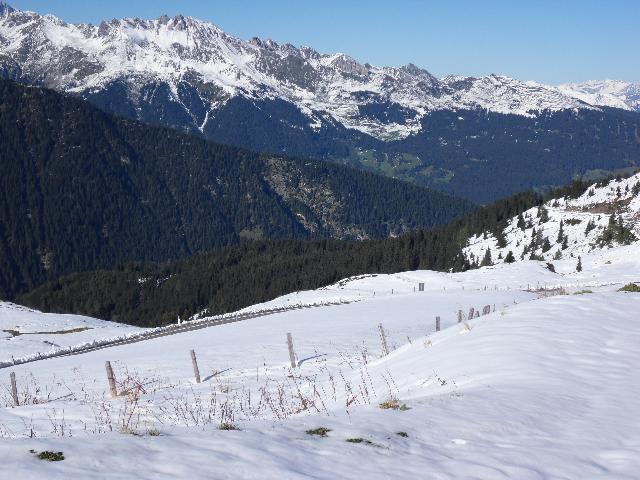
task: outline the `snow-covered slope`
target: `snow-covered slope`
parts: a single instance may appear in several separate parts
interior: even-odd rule
[[[484,478],[499,479],[634,478],[640,466],[640,425],[636,410],[640,378],[633,374],[640,363],[640,323],[636,320],[640,294],[616,291],[640,272],[640,246],[634,245],[585,253],[583,271],[576,273],[572,259],[559,260],[556,274],[533,260],[453,274],[422,271],[354,278],[314,292],[300,292],[272,301],[283,306],[295,301],[359,300],[347,305],[301,310],[69,357],[63,357],[14,367],[22,406],[12,407],[8,390],[0,392],[0,457],[16,478],[67,478],[80,475],[107,478],[408,478]],[[122,396],[109,398],[104,360],[112,361]],[[488,304],[492,313],[458,323],[458,310],[479,309]],[[29,450],[63,452],[66,459],[55,464],[39,460]],[[291,332],[299,367],[290,369],[285,333]],[[196,350],[203,383],[194,383],[189,350]],[[390,353],[384,356],[378,325],[382,323]],[[324,438],[305,433],[320,426],[331,429]],[[378,405],[395,398],[401,408],[383,409]],[[221,422],[239,427],[239,431],[219,430]],[[442,332],[434,332],[436,315],[441,317]],[[425,283],[425,292],[413,291],[420,281]],[[593,293],[573,294],[588,287]]]
[[[595,80],[582,83],[571,83],[560,85],[557,89],[562,93],[574,97],[592,105],[606,106],[630,110],[640,111],[640,84],[614,80]]]
[[[283,100],[293,105],[303,113],[312,129],[336,123],[384,139],[403,138],[422,129],[420,119],[428,112],[436,110],[476,109],[530,116],[545,110],[595,108],[557,88],[496,75],[479,78],[450,76],[440,80],[424,70],[410,64],[402,67],[379,67],[360,63],[345,54],[321,54],[309,47],[297,48],[289,44],[280,45],[270,40],[254,39],[247,41],[228,35],[213,24],[188,17],[161,17],[155,20],[126,19],[103,22],[99,25],[69,24],[55,17],[5,8],[0,17],[0,72],[2,76],[37,83],[88,97],[107,91],[124,91],[139,116],[167,95],[172,105],[161,110],[167,115],[188,117],[193,127],[203,131],[224,104],[234,97],[243,97],[252,101]],[[120,100],[110,100],[114,110],[127,114],[129,106],[119,106]],[[160,119],[170,123],[178,120]]]
[[[60,347],[67,347],[98,338],[107,338],[142,331],[140,328],[77,315],[47,314],[18,305],[12,303],[0,301],[0,359],[4,360],[36,353],[45,353]]]
[[[503,263],[511,251],[515,260],[535,257],[549,261],[565,258],[574,258],[577,267],[577,258],[586,253],[614,247],[619,244],[638,243],[640,238],[640,173],[624,179],[595,184],[578,198],[560,198],[547,201],[542,208],[535,207],[510,220],[503,232],[503,239],[496,238],[494,234],[488,233],[470,238],[465,253],[472,262],[481,263],[489,249],[492,263]]]

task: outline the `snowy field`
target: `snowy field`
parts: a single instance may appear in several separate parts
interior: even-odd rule
[[[0,301],[0,361],[36,353],[45,353],[60,347],[66,347],[83,343],[98,338],[108,338],[142,331],[144,329],[77,315],[47,314],[14,304]]]
[[[299,292],[252,308],[351,299],[351,304],[298,310],[78,355],[44,360],[0,371],[0,459],[14,478],[344,478],[633,479],[640,473],[640,416],[637,411],[640,394],[640,320],[640,294],[617,292],[623,284],[640,280],[640,245],[584,254],[582,272],[576,272],[573,258],[554,262],[558,274],[545,269],[544,262],[525,261],[454,274],[423,271],[358,278],[312,292]],[[35,344],[27,334],[3,339],[0,360],[6,356],[5,346],[28,336],[15,352],[30,354],[44,341],[59,343],[121,334],[126,327],[81,317],[38,314],[6,304],[1,307],[2,329],[30,332],[69,330],[87,326],[91,329],[69,334],[39,334]],[[121,396],[111,399],[105,372],[106,360],[112,361]],[[489,304],[493,313],[458,323],[458,310],[480,309]],[[56,463],[40,460],[31,451],[64,451],[65,460]],[[15,408],[7,385],[10,371],[15,372],[21,406]],[[292,333],[298,368],[290,368],[285,334]],[[203,382],[195,384],[189,352],[195,349]],[[390,354],[384,355],[378,324],[383,325]],[[305,432],[320,427],[331,429],[324,437]],[[442,331],[435,333],[435,316],[441,316]],[[425,292],[414,291],[420,281],[425,283]],[[239,430],[220,430],[222,424]]]

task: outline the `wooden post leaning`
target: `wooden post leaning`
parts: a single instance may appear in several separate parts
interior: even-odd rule
[[[291,333],[287,333],[287,340],[289,353],[291,368],[296,368],[297,364],[296,362],[295,353],[293,345],[292,337]]]
[[[388,343],[387,345],[386,335],[383,327],[382,324],[379,324],[379,329],[381,338],[383,353],[385,356],[389,354]]]
[[[201,383],[201,379],[199,370],[196,357],[195,351],[192,349],[190,352],[191,359],[196,383]]]
[[[114,398],[118,396],[114,373],[111,365],[110,361],[106,361],[105,364],[107,375],[107,377],[110,389],[111,395]]]
[[[19,406],[19,400],[18,396],[15,372],[10,372],[11,393],[15,406]]]

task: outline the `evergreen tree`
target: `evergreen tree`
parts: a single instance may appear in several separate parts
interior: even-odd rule
[[[581,256],[578,257],[578,262],[576,267],[576,271],[579,272],[583,271],[582,270]]]
[[[543,261],[545,259],[540,255],[536,254],[533,250],[529,258],[531,260],[539,261]]]
[[[560,221],[559,228],[558,237],[557,235],[556,243],[562,243],[564,238],[563,220],[561,219]]]
[[[510,250],[507,254],[504,260],[504,263],[513,263],[515,262],[515,258],[512,251]]]
[[[492,259],[491,252],[490,248],[487,248],[484,256],[482,261],[480,265],[481,267],[494,265],[493,264]]]
[[[592,219],[590,219],[585,229],[585,236],[586,236],[595,228],[595,224]]]
[[[507,240],[504,234],[504,229],[502,225],[503,224],[499,224],[495,234],[496,239],[498,248],[502,248],[506,247],[507,243]]]
[[[538,216],[540,219],[540,223],[545,223],[549,221],[549,216],[548,211],[544,206],[540,206],[538,210]]]
[[[622,216],[620,216],[616,219],[615,213],[609,217],[608,225],[597,239],[596,244],[600,246],[611,245],[612,241],[623,245],[627,245],[637,240],[637,238],[631,229],[627,227],[624,223]]]

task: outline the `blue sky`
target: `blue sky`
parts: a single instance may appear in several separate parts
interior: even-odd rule
[[[440,76],[450,73],[479,76],[490,73],[499,73],[525,80],[530,79],[553,84],[571,81],[610,78],[640,82],[640,0],[539,0],[439,1],[397,0],[393,1],[327,0],[313,2],[301,0],[108,0],[100,3],[87,0],[8,0],[16,8],[54,14],[67,21],[99,23],[102,19],[125,17],[155,18],[164,13],[171,15],[180,13],[211,21],[231,34],[245,39],[254,36],[300,45],[310,45],[322,52],[345,52],[360,61],[380,65],[401,65],[411,62]]]

